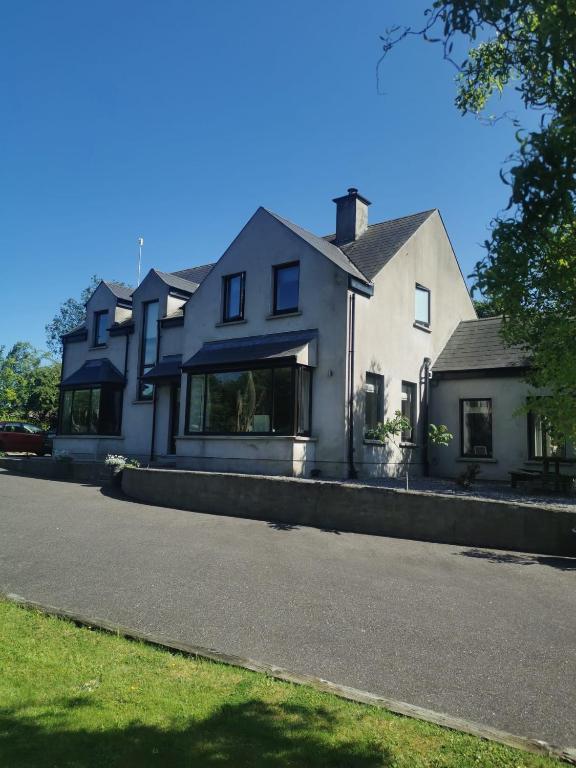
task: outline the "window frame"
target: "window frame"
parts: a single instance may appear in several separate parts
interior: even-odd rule
[[[121,385],[103,384],[93,384],[84,386],[70,387],[62,390],[60,397],[57,434],[64,436],[85,436],[89,437],[110,436],[121,436],[122,428],[124,398],[123,394],[125,388]],[[70,407],[71,414],[74,406],[74,394],[79,391],[86,391],[87,389],[90,393],[89,402],[89,410],[92,406],[93,390],[100,390],[100,398],[98,406],[98,423],[96,432],[75,432],[63,430],[64,400],[66,393],[71,392],[72,396]],[[102,396],[104,392],[111,393],[120,393],[120,406],[118,416],[118,427],[117,431],[110,432],[110,431],[105,432],[101,431],[102,412]]]
[[[148,366],[152,367],[157,364],[158,360],[159,328],[159,299],[154,299],[142,303],[142,312],[141,333],[139,355],[137,401],[150,402],[154,399],[155,385],[142,380],[144,373],[144,368]],[[151,304],[156,304],[158,308],[156,322],[156,342],[155,361],[151,364],[145,363],[146,328],[148,316],[148,309]],[[143,388],[150,385],[152,388],[149,396],[143,395]]]
[[[369,382],[369,377],[377,380],[378,390],[377,389],[376,412],[376,423],[373,425],[368,425],[367,420],[367,397],[368,393],[365,388],[364,401],[364,434],[369,430],[375,428],[378,423],[382,423],[384,419],[384,375],[369,371],[365,372],[365,387]]]
[[[412,394],[410,401],[410,417],[411,426],[409,435],[403,430],[401,434],[401,443],[416,445],[418,423],[418,387],[416,383],[405,380],[402,380],[401,385],[401,413],[404,400],[404,387],[409,387]]]
[[[493,415],[493,397],[466,397],[460,398],[459,403],[460,438],[460,458],[480,460],[493,459],[494,455]],[[464,453],[464,403],[471,401],[485,401],[490,403],[490,449],[488,454],[484,456]]]
[[[528,447],[528,456],[530,461],[543,461],[543,454],[536,454],[536,441],[535,437],[536,419],[540,415],[529,409],[527,413]],[[552,462],[566,460],[568,453],[568,442],[565,437],[563,443],[560,449],[560,453],[547,453],[547,460]],[[542,438],[542,443],[548,439],[548,434],[544,425],[541,426]],[[534,398],[527,397],[527,406],[529,407]]]
[[[108,316],[108,310],[95,311],[93,317],[93,331],[92,344],[94,348],[105,347],[107,344],[107,328],[104,329],[105,336],[103,341],[98,341],[99,321],[104,316]]]
[[[300,301],[300,263],[299,259],[294,261],[273,265],[273,290],[272,313],[274,316],[278,316],[295,313],[299,311]],[[278,275],[281,270],[291,268],[298,267],[298,297],[297,306],[283,309],[278,309],[277,305],[278,293]]]
[[[273,364],[268,361],[262,364],[250,363],[223,368],[187,372],[187,378],[184,435],[194,437],[217,436],[246,437],[310,437],[312,429],[312,404],[313,382],[313,368],[301,365]],[[208,399],[207,394],[207,376],[217,374],[270,369],[272,374],[271,397],[270,431],[256,431],[246,432],[206,430],[206,415]],[[292,427],[291,432],[275,432],[271,430],[274,424],[274,374],[277,369],[289,369],[291,373],[291,379],[290,388],[292,397],[290,407],[290,420]],[[189,428],[190,420],[191,396],[191,381],[193,376],[203,376],[202,415],[202,430],[194,431]],[[310,379],[309,383],[308,412],[307,416],[309,428],[305,431],[299,431],[300,416],[299,387],[301,372],[304,368],[309,372]]]
[[[431,290],[425,286],[417,282],[415,283],[414,298],[414,323],[420,327],[429,328],[431,327]],[[416,296],[418,291],[424,292],[427,294],[428,312],[428,321],[423,321],[416,318]]]
[[[244,320],[245,302],[245,292],[246,272],[242,271],[222,276],[222,323],[230,323]],[[230,282],[235,278],[240,278],[240,300],[239,315],[228,316],[227,312],[230,293]]]

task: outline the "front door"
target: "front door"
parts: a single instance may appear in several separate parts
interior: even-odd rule
[[[180,393],[180,383],[174,383],[170,385],[170,419],[169,430],[168,453],[171,454],[176,454],[176,441],[175,439],[178,434],[179,430]]]

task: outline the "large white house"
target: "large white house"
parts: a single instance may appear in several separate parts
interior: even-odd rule
[[[453,477],[469,461],[482,464],[483,476],[505,478],[509,471],[541,457],[543,436],[539,422],[518,413],[531,391],[521,378],[527,366],[522,353],[505,348],[498,334],[500,319],[478,319],[438,209],[369,225],[369,201],[352,188],[336,201],[336,234],[321,238],[260,207],[217,262],[172,273],[152,269],[135,291],[103,280],[87,303],[87,322],[64,337],[61,410],[55,447],[79,458],[100,458],[111,452],[193,469],[337,478],[397,475],[408,461],[413,471]],[[366,432],[399,409],[412,423],[398,446],[366,439]],[[430,449],[424,439],[429,421],[446,424],[456,437],[449,448]]]

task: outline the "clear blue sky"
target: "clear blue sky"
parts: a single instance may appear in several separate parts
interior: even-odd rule
[[[426,4],[419,0],[403,3],[381,0],[314,2],[307,0],[213,0],[207,4],[184,0],[99,0],[95,2],[30,0],[5,4],[0,35],[0,90],[3,110],[0,125],[0,346],[22,339],[44,348],[44,326],[65,298],[78,295],[92,275],[134,283],[138,235],[145,237],[144,266],[171,271],[216,260],[260,204],[321,235],[334,230],[335,209],[331,199],[354,185],[372,201],[371,222],[439,206],[466,275],[480,256],[490,218],[507,203],[507,191],[498,178],[500,164],[514,147],[512,126],[504,120],[489,129],[473,119],[460,117],[454,106],[454,69],[442,60],[439,47],[413,40],[394,51],[381,70],[383,96],[376,92],[375,66],[380,54],[379,34],[393,24],[418,20]]]

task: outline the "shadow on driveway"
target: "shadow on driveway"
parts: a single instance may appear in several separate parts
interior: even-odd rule
[[[533,555],[515,554],[479,549],[469,549],[454,554],[461,556],[485,560],[492,563],[500,564],[527,565],[545,565],[563,571],[576,571],[576,558]]]

